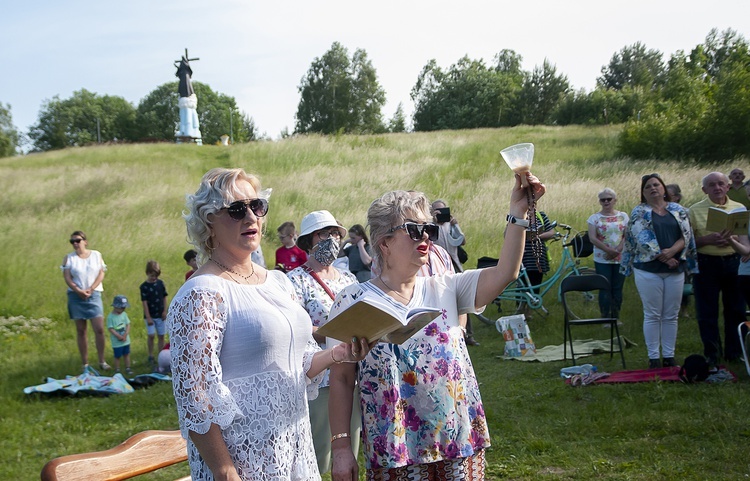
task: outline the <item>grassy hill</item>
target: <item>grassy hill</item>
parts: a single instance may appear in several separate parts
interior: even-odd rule
[[[305,137],[237,146],[141,145],[89,147],[0,160],[0,240],[6,251],[0,281],[0,479],[36,479],[43,464],[54,456],[110,447],[143,429],[176,429],[177,422],[170,386],[161,385],[126,396],[48,399],[23,395],[22,388],[40,383],[45,376],[60,378],[80,371],[73,324],[67,317],[65,285],[58,265],[69,250],[68,235],[79,228],[88,234],[90,248],[101,251],[109,268],[104,281],[106,307],[117,293],[136,299],[148,259],[159,260],[171,300],[188,269],[181,256],[188,247],[182,215],[185,194],[194,192],[203,173],[214,166],[241,167],[260,176],[263,186],[274,188],[263,247],[267,263],[273,265],[277,226],[288,219],[298,224],[306,212],[328,208],[345,226],[364,222],[369,202],[388,189],[422,190],[431,198],[445,198],[467,235],[470,267],[481,255],[498,256],[512,176],[498,154],[501,149],[517,142],[533,142],[537,150],[532,171],[548,185],[548,193],[538,204],[551,218],[584,230],[587,217],[599,209],[596,194],[606,185],[618,191],[618,208],[629,212],[638,201],[640,175],[657,171],[669,183],[680,183],[686,205],[701,199],[700,178],[711,170],[729,171],[735,164],[697,165],[615,159],[614,148],[619,126],[588,128],[528,127],[370,136]],[[741,379],[734,385],[685,386],[665,383],[569,388],[557,376],[563,362],[541,364],[501,361],[503,342],[493,327],[476,325],[481,346],[471,350],[489,417],[494,446],[488,453],[488,479],[717,479],[717,472],[726,472],[728,480],[750,475],[746,451],[749,433],[744,421],[749,403],[747,376],[741,364],[731,366]],[[626,281],[623,334],[639,345],[625,353],[630,368],[645,368],[647,355],[643,346],[641,306],[631,278]],[[553,294],[547,295],[551,315],[530,320],[531,333],[538,346],[562,343],[561,313]],[[133,356],[136,372],[145,372],[145,332],[137,302],[128,311],[133,324]],[[694,318],[680,320],[677,359],[702,350]],[[604,370],[619,370],[617,359],[599,355],[588,360]],[[553,262],[559,258],[559,246],[551,245]],[[597,339],[605,337],[601,329],[586,334]]]

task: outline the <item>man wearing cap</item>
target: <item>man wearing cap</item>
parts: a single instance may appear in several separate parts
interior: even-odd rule
[[[744,320],[744,302],[738,286],[738,270],[740,258],[736,251],[736,246],[729,239],[731,233],[708,231],[706,227],[709,209],[716,208],[729,211],[745,209],[743,205],[728,198],[727,194],[730,187],[728,176],[720,172],[712,172],[702,178],[702,191],[707,194],[707,198],[689,207],[689,215],[697,246],[699,271],[693,278],[694,293],[696,301],[696,313],[705,356],[711,365],[715,367],[723,353],[723,358],[729,361],[738,359],[742,352],[736,327]],[[722,351],[718,317],[719,313],[719,297],[721,293],[723,307],[725,347]],[[750,246],[747,235],[738,236],[741,245]]]

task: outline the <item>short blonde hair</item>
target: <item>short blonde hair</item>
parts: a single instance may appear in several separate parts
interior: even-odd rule
[[[194,245],[198,253],[199,264],[206,262],[211,256],[214,247],[212,243],[212,228],[208,216],[217,212],[237,200],[243,200],[243,196],[237,188],[237,181],[248,181],[259,195],[261,191],[261,184],[259,178],[246,172],[240,168],[215,168],[208,171],[203,177],[197,191],[193,194],[186,196],[186,210],[183,214],[186,224],[189,242]],[[263,218],[258,218],[259,227],[262,227]]]
[[[390,229],[405,222],[407,218],[414,218],[420,214],[426,219],[431,219],[431,204],[425,195],[420,192],[398,190],[385,193],[373,201],[367,212],[367,224],[369,229],[374,261],[381,273],[384,267],[381,252],[382,242],[393,235]]]

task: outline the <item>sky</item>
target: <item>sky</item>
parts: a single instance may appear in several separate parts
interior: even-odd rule
[[[277,139],[283,129],[294,130],[300,82],[314,60],[323,56],[337,40],[352,54],[357,49],[365,49],[388,99],[383,111],[385,121],[391,118],[400,102],[409,118],[414,108],[409,95],[422,68],[433,58],[445,70],[464,56],[491,64],[495,53],[508,48],[523,56],[522,69],[530,71],[548,59],[575,89],[592,90],[602,69],[618,51],[637,42],[663,53],[665,60],[680,49],[687,52],[703,42],[711,29],[733,29],[750,40],[750,2],[746,0],[699,1],[691,0],[633,0],[625,3],[602,0],[531,0],[515,2],[496,0],[407,0],[367,2],[336,0],[305,1],[197,0],[130,0],[123,2],[80,0],[42,0],[25,2],[0,0],[0,103],[10,106],[14,125],[23,133],[35,122],[45,101],[57,96],[64,100],[80,89],[124,98],[134,105],[160,85],[176,80],[174,63],[188,48],[190,57],[201,58],[191,63],[193,80],[208,84],[213,90],[235,98],[240,110],[253,118],[260,132]]]

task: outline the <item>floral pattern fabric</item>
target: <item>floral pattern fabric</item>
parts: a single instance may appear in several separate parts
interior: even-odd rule
[[[620,270],[623,275],[631,275],[634,263],[644,263],[655,260],[661,252],[661,248],[658,243],[652,222],[653,210],[648,204],[640,204],[633,209],[625,236],[625,243]],[[669,202],[666,209],[677,221],[685,241],[685,247],[678,257],[687,262],[687,272],[697,273],[697,257],[696,246],[687,210],[677,203]]]
[[[268,271],[266,281],[259,285],[241,285],[213,275],[192,276],[181,288],[170,305],[167,322],[169,327],[174,393],[182,435],[187,441],[192,480],[212,480],[213,476],[189,436],[190,431],[203,435],[213,423],[219,426],[231,457],[242,480],[320,480],[313,447],[308,416],[308,398],[315,398],[322,374],[310,380],[306,375],[318,346],[312,337],[309,317],[297,302],[293,287],[284,274],[278,271]]]
[[[596,238],[604,243],[607,247],[616,248],[622,241],[629,221],[629,217],[625,212],[617,211],[612,215],[606,215],[598,212],[590,216],[587,221],[587,225],[594,226],[596,233]],[[610,264],[616,264],[620,263],[622,256],[621,254],[612,259],[608,259],[605,252],[594,245],[594,261],[599,263]]]
[[[320,327],[327,322],[329,312],[334,301],[317,281],[306,271],[302,267],[298,267],[286,274],[294,286],[297,299],[309,315],[313,326]],[[337,279],[321,279],[329,288],[335,294],[347,286],[359,283],[356,276],[347,270],[337,269],[340,275]],[[329,370],[326,368],[324,377],[319,386],[321,388],[329,385]],[[326,349],[325,342],[320,348]]]
[[[459,313],[475,312],[474,302],[480,271],[470,270],[463,273],[429,277],[417,277],[413,297],[407,306],[397,303],[370,282],[348,287],[340,293],[331,310],[331,316],[347,307],[366,289],[384,298],[403,311],[419,306],[439,307],[442,313],[418,333],[402,344],[378,343],[358,366],[365,461],[367,469],[389,468],[469,457],[490,445],[489,433],[478,384],[458,320]]]

